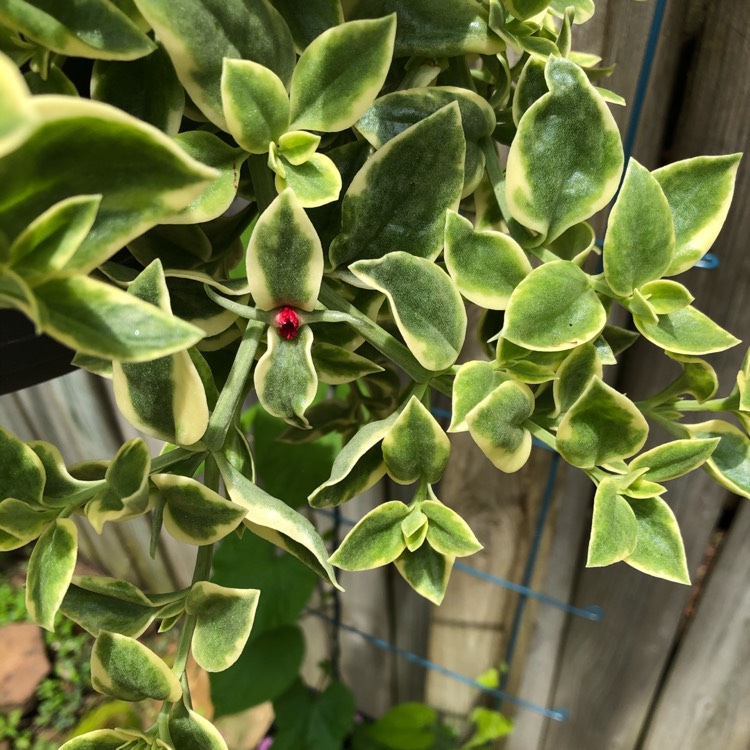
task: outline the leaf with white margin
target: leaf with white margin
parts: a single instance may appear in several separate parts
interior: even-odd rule
[[[105,577],[91,576],[73,578],[60,607],[62,614],[96,637],[103,631],[114,632],[134,638],[143,634],[153,621],[159,610],[137,587],[127,582]]]
[[[336,345],[321,342],[313,344],[312,355],[315,369],[321,382],[331,385],[338,385],[348,383],[359,379],[367,375],[383,371],[383,368],[357,353]]]
[[[531,55],[523,67],[514,91],[512,107],[513,122],[518,125],[523,114],[539,99],[549,91],[546,81],[545,75],[546,61],[542,58]]]
[[[267,349],[256,365],[254,376],[254,382],[259,402],[268,413],[283,420],[293,426],[308,430],[310,426],[304,415],[306,410],[312,403],[317,392],[318,380],[312,357],[313,333],[309,326],[303,325],[298,330],[297,336],[291,339],[283,338],[273,326],[268,327],[267,340]]]
[[[264,66],[250,60],[241,60],[224,58],[221,82],[221,94],[224,114],[229,131],[241,147],[253,154],[268,153],[270,142],[276,142],[289,128],[289,97],[283,82],[274,72]]]
[[[505,315],[505,323],[502,333],[504,338],[520,346],[537,351],[560,351],[574,348],[595,338],[603,329],[608,315],[592,286],[589,276],[571,261],[553,261],[538,267],[520,282],[511,295]]]
[[[150,53],[155,49],[155,44],[134,24],[130,18],[113,4],[104,0],[78,0],[74,3],[49,2],[49,0],[6,0],[0,8],[0,22],[43,47],[66,56],[114,60],[134,60]]]
[[[409,506],[399,501],[390,501],[382,504],[366,514],[350,531],[330,558],[330,562],[337,567],[349,571],[368,570],[386,565],[396,560],[406,548],[406,540],[402,528],[402,523],[410,514]]]
[[[188,156],[214,170],[218,176],[191,202],[175,214],[163,220],[165,224],[197,224],[211,221],[223,216],[234,200],[238,189],[240,169],[249,155],[242,149],[234,148],[225,143],[219,136],[205,131],[195,130],[179,134],[173,140]]]
[[[77,528],[71,519],[65,518],[55,520],[38,540],[33,549],[28,566],[26,592],[26,608],[31,618],[40,626],[50,631],[54,631],[54,619],[71,581],[77,559],[78,539]]]
[[[135,740],[142,738],[139,735],[123,730],[102,729],[85,733],[67,741],[60,748],[60,750],[119,750]]]
[[[558,428],[556,443],[558,451],[567,462],[581,468],[592,468],[616,459],[627,458],[638,452],[646,441],[649,429],[646,420],[632,401],[605,383],[598,377],[594,376],[579,398],[569,409]]]
[[[293,36],[296,47],[301,51],[325,31],[344,22],[344,16],[341,5],[340,0],[307,0],[303,14],[299,12],[298,0],[274,0],[274,6],[283,16]]]
[[[65,272],[67,263],[87,236],[95,221],[97,212],[102,199],[102,195],[73,196],[56,203],[34,220],[15,240],[9,250],[9,261],[14,270],[33,286],[46,276],[59,275]]]
[[[229,588],[207,581],[201,581],[193,584],[187,599],[186,606],[187,613],[196,616],[197,620],[191,643],[192,654],[199,666],[209,672],[218,672],[229,668],[239,657],[251,632],[260,593],[258,589],[247,589]]]
[[[706,439],[719,438],[719,442],[703,467],[715,480],[732,492],[750,499],[750,438],[736,426],[722,420],[710,420],[702,423],[682,425],[692,437]]]
[[[206,393],[196,367],[187,351],[179,351],[169,356],[142,362],[113,362],[113,384],[115,399],[122,414],[136,428],[153,437],[179,445],[189,445],[198,441],[207,429],[209,414]],[[161,310],[167,315],[171,314],[170,300],[161,262],[156,260],[140,273],[128,288],[128,294]]]
[[[12,498],[35,505],[41,501],[46,478],[44,466],[33,450],[23,442],[6,430],[0,429],[0,464],[3,468],[0,474],[0,499]]]
[[[456,285],[465,298],[486,309],[501,310],[505,309],[515,288],[532,270],[529,260],[519,245],[508,235],[495,231],[475,231],[470,221],[450,209],[446,214],[445,237],[445,258],[446,266]]]
[[[549,57],[545,73],[549,92],[536,101],[525,113],[521,119],[508,156],[506,180],[506,194],[511,215],[523,225],[539,233],[542,241],[550,242],[559,236],[569,227],[588,218],[606,205],[616,192],[623,164],[623,151],[617,126],[606,104],[576,64],[564,58]]]
[[[288,27],[279,13],[267,0],[181,0],[180,13],[175,13],[173,0],[135,0],[136,5],[151,26],[169,54],[179,78],[190,97],[208,119],[224,130],[228,129],[221,102],[221,77],[224,58],[250,60],[271,69],[285,83],[289,83],[294,65],[293,43]]]
[[[336,506],[351,499],[375,484],[385,473],[385,466],[382,455],[381,443],[402,410],[400,408],[387,418],[364,425],[342,449],[334,461],[331,472],[331,477],[307,498],[312,508],[323,508]]]
[[[328,554],[322,539],[309,520],[278,499],[273,497],[252,483],[219,455],[217,461],[228,492],[233,501],[244,508],[245,514],[245,525],[254,533],[298,558],[320,576],[336,587],[341,588],[336,580],[335,573],[328,561]]]
[[[23,77],[18,68],[8,57],[0,52],[0,157],[12,151],[21,144],[34,128],[37,117],[31,102],[31,97]]]
[[[135,703],[146,699],[176,701],[182,696],[182,690],[178,679],[165,663],[151,650],[132,638],[114,633],[102,632],[95,641],[91,656],[91,675],[92,685],[96,691],[114,698]]]
[[[678,524],[673,512],[663,499],[657,497],[645,499],[627,499],[635,515],[637,527],[636,546],[624,562],[640,571],[659,578],[688,585],[690,581],[683,541]]]
[[[687,306],[695,299],[685,286],[675,281],[661,279],[644,284],[640,291],[647,300],[651,308],[658,315],[675,312]]]
[[[41,96],[33,98],[33,107],[40,123],[18,148],[0,161],[0,224],[9,240],[13,240],[48,208],[71,196],[99,194],[103,196],[93,227],[66,265],[66,273],[89,273],[133,239],[180,210],[201,195],[218,175],[216,171],[192,159],[164,133],[109,105],[67,96]],[[30,175],[28,164],[44,165]]]
[[[570,260],[581,268],[595,246],[596,237],[592,226],[587,222],[579,222],[566,230],[558,238],[542,247],[532,248],[528,250],[545,263],[556,260]]]
[[[246,267],[249,290],[258,308],[262,310],[270,310],[283,305],[288,305],[308,311],[314,310],[322,280],[324,260],[320,240],[309,218],[292,190],[285,190],[271,204],[258,219],[248,245],[246,259]]]
[[[40,312],[38,303],[34,296],[30,287],[21,276],[15,273],[6,266],[0,276],[0,302],[5,307],[16,308],[25,314],[38,330],[40,326]],[[3,249],[7,250],[7,246],[0,245],[0,254]]]
[[[568,7],[573,7],[575,11],[574,20],[574,24],[582,24],[589,20],[594,15],[595,9],[594,0],[551,0],[550,5],[550,11],[556,15],[562,16]]]
[[[534,411],[534,395],[527,385],[512,380],[503,383],[494,390],[466,415],[466,420],[473,440],[496,468],[506,473],[518,471],[527,461],[531,452],[532,440],[530,433],[524,424]]]
[[[413,552],[423,544],[427,536],[428,526],[428,520],[427,516],[415,507],[401,523],[401,530],[408,550]]]
[[[658,316],[658,322],[654,324],[634,315],[635,326],[644,337],[661,348],[677,354],[692,355],[703,355],[723,351],[738,344],[741,341],[719,326],[708,317],[692,306],[688,305],[672,313]]]
[[[284,167],[284,176],[277,173],[275,180],[275,186],[278,192],[282,192],[288,188],[292,190],[301,205],[307,208],[318,207],[332,202],[338,199],[342,186],[342,178],[335,164],[328,156],[315,152],[310,158],[298,165],[287,162],[282,156]]]
[[[333,266],[345,265],[359,259],[379,258],[395,250],[404,251],[416,256],[435,259],[442,250],[446,209],[457,209],[463,186],[463,170],[465,143],[458,104],[453,102],[393,138],[369,158],[354,178],[342,201],[342,230],[330,246],[330,259]],[[404,174],[410,175],[408,180],[403,179]]]
[[[135,438],[123,444],[108,467],[105,476],[106,483],[86,505],[86,517],[97,532],[101,534],[104,523],[111,521],[125,521],[142,515],[149,510],[149,473],[151,469],[151,460],[149,447],[142,438]]]
[[[168,725],[170,738],[175,748],[182,750],[227,750],[227,744],[219,731],[210,721],[194,711],[190,710],[180,701],[174,705],[170,713]]]
[[[332,27],[313,40],[301,55],[293,72],[290,89],[291,111],[291,129],[336,132],[344,130],[354,124],[375,99],[383,85],[390,67],[396,30],[396,15],[392,14],[384,18],[348,22]]]
[[[424,501],[419,505],[420,511],[427,517],[428,521],[426,538],[430,546],[440,554],[459,557],[474,554],[483,548],[464,519],[454,511],[436,499]]]
[[[0,551],[4,552],[19,549],[39,536],[47,525],[56,515],[55,511],[42,509],[23,501],[10,497],[0,501]]]
[[[605,278],[611,289],[619,296],[627,297],[646,283],[661,278],[671,263],[675,250],[675,232],[669,205],[657,179],[643,166],[631,158],[619,194],[610,214],[603,247],[603,261]]]
[[[676,240],[676,249],[666,275],[673,276],[688,270],[709,250],[718,236],[729,210],[734,190],[736,175],[742,154],[733,154],[724,156],[701,156],[676,162],[654,171],[653,175],[659,183],[666,197],[673,216]]]
[[[351,272],[370,288],[383,292],[389,300],[396,324],[412,354],[427,369],[437,371],[446,369],[456,361],[466,334],[467,319],[463,301],[451,278],[430,260],[412,255],[406,252],[392,252],[377,260],[360,260],[350,267]]]
[[[597,567],[606,566],[623,560],[633,552],[637,543],[637,524],[636,517],[628,501],[619,495],[617,481],[605,478],[600,483],[595,493],[591,532],[589,541],[586,567]]]
[[[316,134],[305,131],[289,131],[280,136],[278,140],[278,152],[280,156],[283,156],[286,162],[293,165],[300,165],[310,159],[317,149],[321,140],[321,136]]]
[[[507,376],[497,370],[491,363],[482,361],[472,361],[461,365],[454,380],[452,395],[453,401],[451,422],[447,432],[461,432],[470,430],[466,418],[469,413],[500,384],[508,380]]]
[[[553,384],[553,392],[556,409],[553,417],[566,412],[581,395],[593,376],[602,378],[603,368],[594,344],[586,344],[573,350],[566,358],[560,366],[557,372],[557,378]]]
[[[719,438],[704,439],[692,438],[673,441],[663,444],[641,454],[631,461],[629,468],[631,472],[643,468],[649,469],[643,476],[645,480],[656,482],[668,481],[684,475],[702,466],[711,456],[719,442]]]
[[[241,505],[231,502],[192,478],[167,474],[154,474],[151,478],[164,502],[164,525],[169,533],[177,540],[187,544],[200,546],[217,542],[239,526],[245,517],[245,510]]]
[[[383,455],[389,475],[399,484],[410,484],[420,479],[432,484],[439,481],[447,465],[451,448],[449,439],[437,421],[416,396],[412,396],[385,437],[382,445]]]
[[[175,136],[179,131],[185,107],[185,92],[177,77],[169,57],[161,46],[150,54],[137,60],[126,63],[118,61],[97,61],[94,65],[91,76],[91,98],[117,107],[171,136]]]
[[[396,12],[398,20],[394,58],[415,56],[431,58],[454,57],[473,53],[494,55],[504,49],[503,43],[489,28],[487,11],[479,4],[470,0],[360,0],[347,9],[347,17],[356,18],[380,17]]]
[[[406,549],[395,562],[397,570],[415,591],[438,606],[444,598],[455,557],[448,555],[444,555],[436,551],[429,544],[422,544],[414,553]]]
[[[682,374],[661,394],[659,398],[667,398],[687,394],[693,395],[700,404],[716,395],[719,386],[718,377],[713,367],[706,361],[700,358],[687,355],[683,355],[666,351],[667,356],[679,363],[683,370]]]

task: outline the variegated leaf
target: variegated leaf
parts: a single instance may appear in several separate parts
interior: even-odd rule
[[[586,567],[597,567],[606,566],[625,559],[634,551],[637,541],[637,521],[629,502],[618,494],[618,486],[615,480],[603,479],[599,485],[595,494],[591,533],[588,548]]]
[[[0,551],[4,552],[21,548],[31,541],[37,538],[56,515],[54,511],[43,509],[24,501],[10,497],[0,501]]]
[[[436,551],[444,555],[458,557],[474,554],[483,548],[478,541],[467,523],[454,511],[436,499],[423,501],[419,506],[420,510],[428,519],[426,539],[430,546]]]
[[[697,424],[684,425],[692,437],[704,439],[719,438],[719,442],[704,465],[704,469],[720,484],[740,496],[750,499],[750,438],[734,425],[722,420],[715,419]]]
[[[344,16],[340,0],[307,0],[303,14],[299,12],[299,6],[296,0],[274,0],[274,6],[282,14],[290,29],[296,46],[299,50],[303,50],[316,38],[326,30],[344,22]]]
[[[227,745],[218,729],[208,720],[198,713],[187,708],[182,702],[177,702],[169,715],[169,734],[175,748],[182,750],[227,750]]]
[[[467,321],[465,308],[459,293],[449,276],[430,260],[399,251],[390,253],[377,260],[364,260],[354,263],[350,269],[357,277],[369,287],[383,292],[388,298],[398,328],[415,358],[426,368],[435,371],[446,369],[455,362],[465,337]]]
[[[671,480],[684,475],[702,466],[710,457],[719,442],[719,437],[707,439],[692,438],[672,441],[656,447],[639,455],[630,462],[629,469],[635,471],[644,468],[648,469],[642,478],[652,482],[662,482]]]
[[[461,365],[453,384],[453,400],[452,417],[448,432],[457,432],[468,431],[469,427],[466,419],[467,415],[497,387],[508,378],[497,370],[491,363],[482,361],[472,361]]]
[[[314,366],[320,380],[328,385],[338,385],[348,383],[359,379],[367,375],[383,371],[383,368],[364,357],[343,347],[322,342],[313,344],[312,351]]]
[[[178,679],[162,660],[151,650],[132,638],[114,633],[102,632],[95,641],[91,657],[91,678],[94,689],[101,693],[120,700],[136,702],[147,699],[177,701],[183,695]]]
[[[238,659],[251,632],[260,593],[258,589],[247,589],[227,588],[208,581],[201,581],[193,584],[185,606],[188,614],[195,615],[197,620],[191,643],[192,654],[199,666],[209,672],[218,672],[227,669]]]
[[[594,344],[586,344],[573,350],[566,358],[560,366],[557,372],[557,378],[553,384],[553,392],[556,408],[556,416],[567,411],[581,395],[593,377],[602,377],[603,368]]]
[[[119,750],[139,737],[127,731],[107,729],[98,729],[78,736],[65,742],[60,748],[60,750]]]
[[[605,103],[589,82],[584,72],[570,60],[552,56],[548,59],[545,75],[549,90],[528,109],[521,119],[508,156],[506,191],[509,208],[513,217],[522,224],[539,233],[542,241],[551,242],[569,227],[588,218],[607,204],[616,191],[623,165],[623,151],[617,126]]]
[[[328,156],[318,153],[314,153],[305,161],[297,165],[287,161],[283,155],[281,160],[284,165],[283,172],[276,175],[275,184],[277,191],[281,193],[288,188],[292,190],[300,204],[306,208],[318,207],[332,202],[338,199],[342,186],[342,179],[334,162]]]
[[[36,123],[37,116],[32,104],[30,93],[22,75],[16,65],[4,54],[0,53],[0,157],[12,151],[21,144],[26,137],[31,133]]]
[[[436,551],[429,544],[423,544],[413,552],[405,550],[395,562],[396,568],[415,591],[438,606],[443,600],[447,587],[454,560],[453,556],[444,555]]]
[[[36,504],[41,501],[46,478],[44,466],[33,450],[9,432],[0,428],[0,466],[4,467],[0,473],[0,499],[14,498],[27,503]]]

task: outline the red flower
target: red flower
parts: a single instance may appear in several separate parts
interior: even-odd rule
[[[274,318],[274,322],[279,331],[280,335],[284,338],[288,340],[296,338],[300,324],[298,316],[292,307],[286,306],[280,309]]]

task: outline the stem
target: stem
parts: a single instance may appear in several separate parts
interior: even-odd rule
[[[214,291],[209,285],[204,284],[204,290],[209,298],[215,303],[224,309],[234,313],[245,319],[259,322],[270,323],[272,316],[270,312],[262,310],[230,300]]]
[[[209,424],[202,440],[203,444],[212,451],[218,451],[223,445],[230,425],[243,396],[246,382],[253,364],[257,348],[266,325],[255,322],[248,322],[228,377],[210,419]]]
[[[532,436],[552,449],[557,451],[556,442],[554,435],[544,428],[529,420],[524,421],[524,427],[529,430]]]
[[[506,199],[505,179],[505,175],[499,161],[499,156],[494,144],[490,138],[487,137],[480,140],[480,146],[485,158],[485,164],[488,176],[492,185],[494,194],[499,206],[506,225],[509,225],[511,218]]]
[[[276,197],[276,191],[273,176],[267,164],[267,157],[264,155],[250,155],[247,161],[255,194],[256,203],[260,214],[267,208]]]
[[[738,405],[736,395],[732,394],[730,396],[708,400],[702,403],[695,400],[684,399],[675,401],[671,406],[677,411],[686,412],[700,412],[705,411],[718,412],[735,409]]]

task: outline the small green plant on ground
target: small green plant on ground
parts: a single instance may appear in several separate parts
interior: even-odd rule
[[[501,473],[521,469],[536,438],[586,474],[596,487],[587,565],[623,564],[680,584],[689,581],[683,542],[663,484],[701,467],[734,492],[750,498],[750,356],[721,398],[716,373],[705,358],[739,342],[700,311],[680,276],[711,248],[729,211],[740,155],[695,157],[651,171],[625,155],[610,108],[624,102],[600,84],[608,71],[599,57],[574,50],[575,28],[594,14],[593,0],[314,0],[81,0],[73,4],[18,0],[0,5],[0,306],[19,309],[42,331],[76,350],[75,363],[112,380],[118,408],[136,428],[166,443],[157,457],[140,438],[126,442],[114,455],[67,467],[55,445],[0,432],[0,550],[32,544],[25,603],[34,622],[53,632],[60,613],[92,634],[91,679],[97,692],[123,701],[164,701],[152,727],[95,730],[66,742],[65,750],[225,748],[216,728],[193,709],[186,669],[189,654],[215,676],[260,649],[276,632],[260,613],[261,590],[245,580],[211,581],[214,546],[250,534],[296,558],[331,587],[340,589],[335,568],[356,571],[392,564],[414,589],[436,605],[442,602],[455,560],[482,548],[475,534],[436,489],[450,459],[450,441],[429,408],[433,392],[452,398],[451,432],[466,432]],[[288,446],[255,456],[240,425],[243,405],[251,390],[264,412],[288,424],[283,440],[311,452],[313,439],[341,436],[329,471],[305,499],[316,510],[339,506],[387,476],[413,489],[410,502],[387,501],[366,515],[332,552],[292,496],[258,484],[266,461],[294,473]],[[191,587],[159,595],[104,576],[75,576],[79,521],[96,529],[147,514],[152,520],[152,555],[163,532],[199,549]],[[675,363],[675,377],[638,404],[605,382],[604,372],[640,336]],[[467,333],[467,303],[481,307],[486,359],[456,364]],[[153,625],[180,633],[172,666],[138,639]],[[613,200],[599,269],[590,218]],[[247,681],[275,685],[277,664],[268,662]],[[642,452],[653,423],[675,438]],[[307,697],[306,716],[319,718],[322,698]],[[317,734],[314,748],[334,749],[338,740]],[[615,324],[624,310],[633,326]]]

